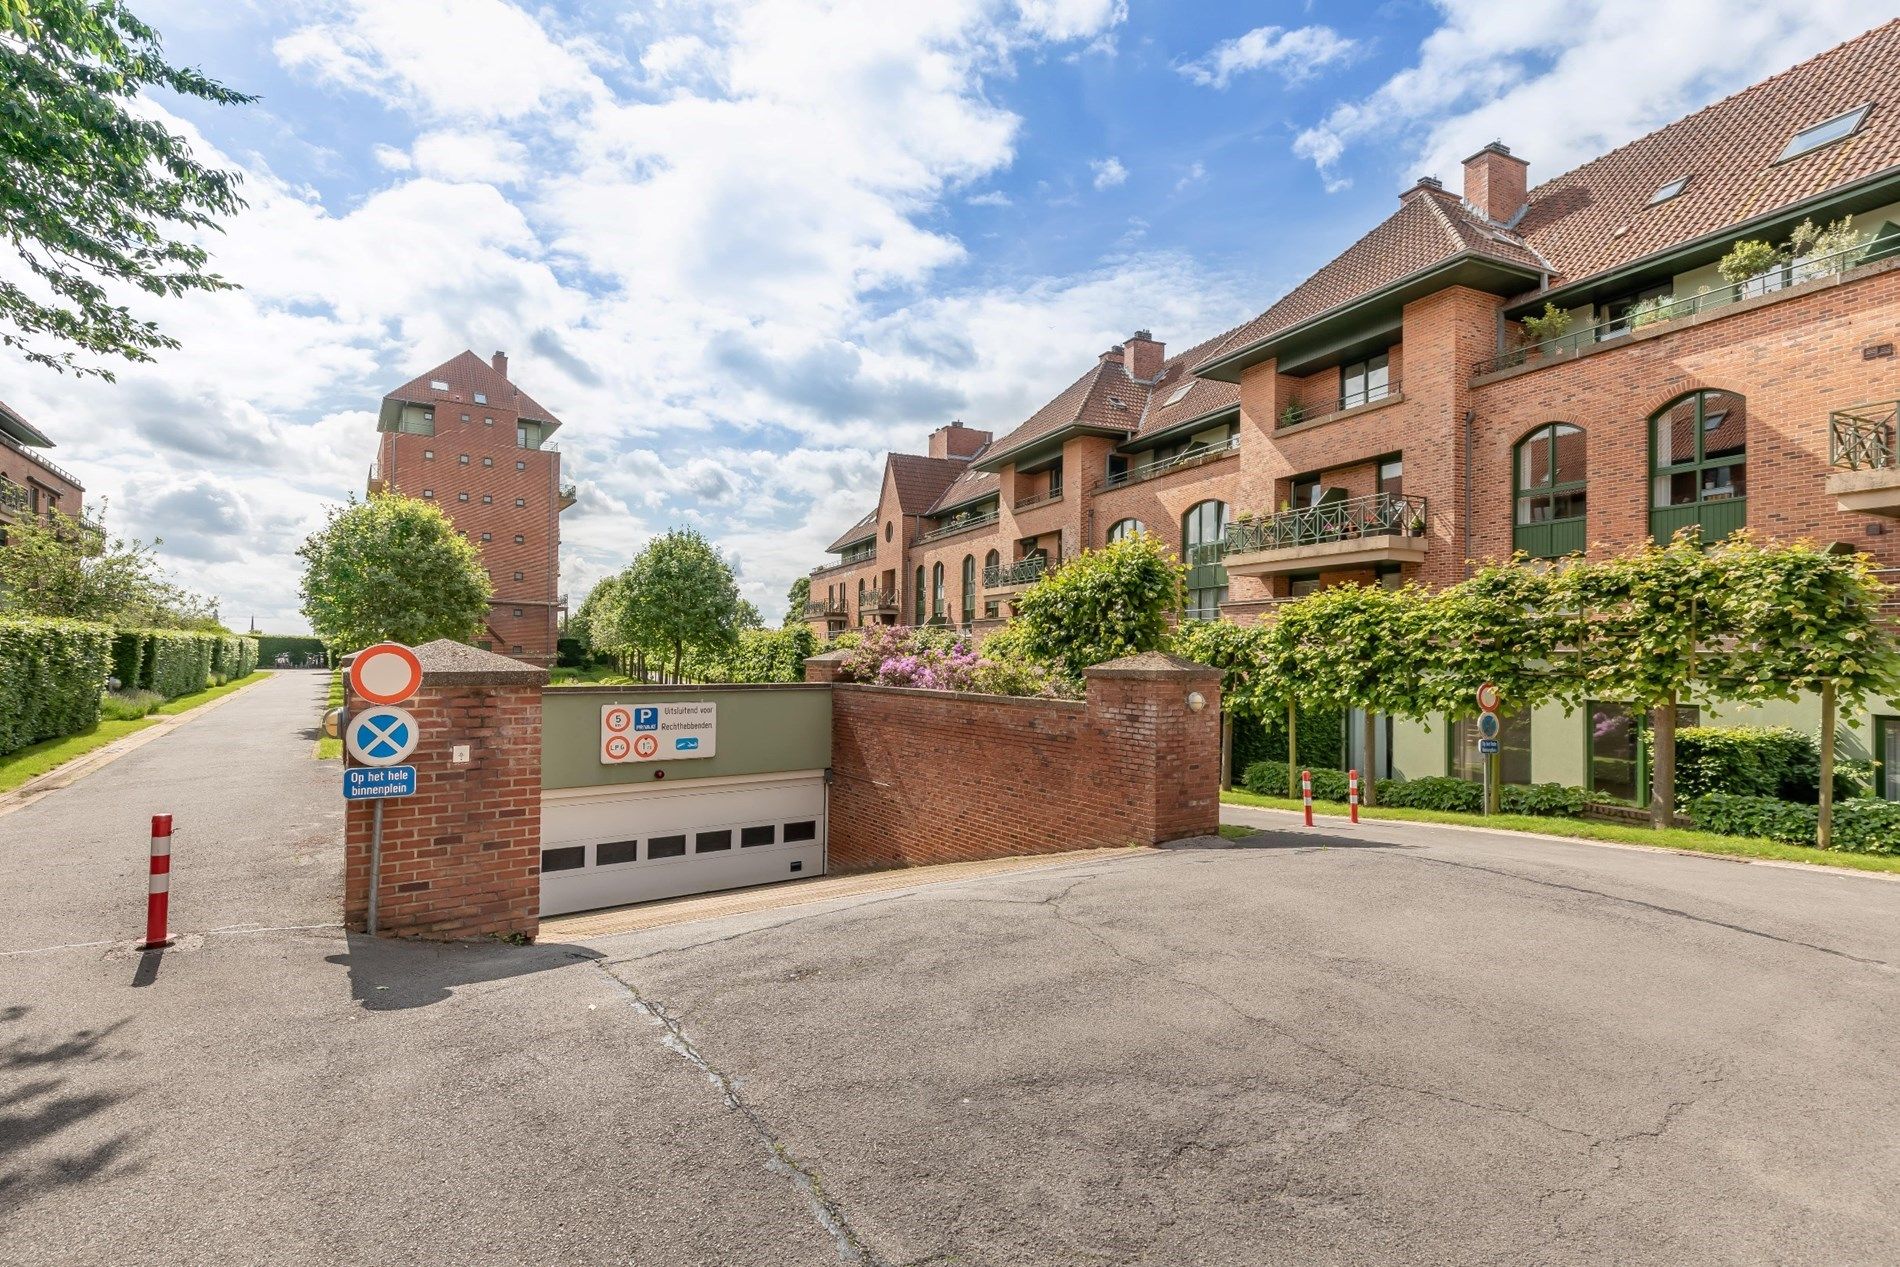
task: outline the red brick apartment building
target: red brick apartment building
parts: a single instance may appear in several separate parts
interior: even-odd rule
[[[1402,193],[1394,213],[1248,323],[1174,356],[1145,329],[1105,352],[1060,395],[999,438],[955,424],[934,434],[928,457],[891,454],[876,506],[829,547],[837,560],[812,572],[810,620],[828,634],[859,624],[939,621],[978,629],[1007,616],[1011,596],[1065,558],[1138,527],[1160,536],[1189,563],[1189,615],[1255,621],[1286,599],[1336,583],[1455,582],[1473,559],[1607,552],[1696,523],[1711,537],[1748,525],[1767,535],[1841,543],[1900,569],[1900,357],[1900,21],[1895,21],[1535,187],[1527,160],[1496,142],[1465,159],[1461,193],[1427,177]],[[1634,795],[1641,781],[1640,719],[1607,700],[1576,716],[1525,714],[1506,729],[1506,777],[1584,783]],[[1810,255],[1736,286],[1723,281],[1716,262],[1740,240],[1785,241],[1804,218],[1824,226],[1846,216],[1865,239],[1851,251]],[[1372,764],[1413,776],[1475,769],[1475,742],[1462,725],[1425,730],[1398,724]],[[1900,798],[1900,703],[1878,705],[1842,742],[1883,763],[1881,789]],[[1704,701],[1702,718],[1815,724],[1811,708],[1747,710]],[[1568,315],[1567,329],[1534,334],[1522,323],[1552,307]]]
[[[83,524],[83,487],[76,477],[42,455],[41,450],[55,446],[52,440],[10,407],[0,401],[0,543],[4,542],[6,525],[29,519],[50,518],[55,512]]]
[[[478,545],[495,590],[479,646],[542,665],[553,661],[565,596],[559,593],[559,514],[574,503],[573,486],[562,481],[558,448],[551,438],[562,422],[509,380],[507,356],[497,351],[489,363],[468,350],[385,395],[380,409],[378,455],[369,472],[369,492],[387,490],[438,502],[458,529]]]

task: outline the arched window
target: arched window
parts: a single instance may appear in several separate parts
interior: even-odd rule
[[[976,591],[977,569],[975,556],[971,554],[966,556],[962,566],[962,584],[961,607],[962,621],[966,626],[974,621],[976,608]]]
[[[987,552],[984,562],[984,582],[987,587],[998,583],[997,574],[1000,567],[1000,555],[997,549],[992,549]]]
[[[914,624],[921,625],[925,623],[925,568],[920,564],[915,570],[914,605]]]
[[[857,589],[857,618],[859,624],[863,624],[865,617],[866,589],[866,582],[864,578],[859,578]]]
[[[1196,504],[1184,516],[1182,522],[1182,554],[1188,566],[1186,589],[1186,606],[1181,614],[1184,619],[1217,619],[1221,605],[1228,596],[1228,577],[1221,563],[1221,543],[1227,521],[1228,506],[1214,499]]]
[[[1585,432],[1570,423],[1552,422],[1534,430],[1516,445],[1514,548],[1540,558],[1555,558],[1582,552],[1586,547],[1586,503],[1587,461]]]
[[[1652,486],[1650,521],[1651,537],[1663,543],[1684,527],[1699,526],[1703,543],[1714,543],[1746,523],[1746,401],[1739,394],[1718,390],[1705,390],[1687,394],[1656,414],[1651,421]]]
[[[942,562],[937,562],[932,569],[932,591],[931,614],[933,621],[942,621],[945,616],[945,571]]]
[[[1120,540],[1137,532],[1145,531],[1145,525],[1136,518],[1123,518],[1113,523],[1107,531],[1105,540],[1110,543]]]

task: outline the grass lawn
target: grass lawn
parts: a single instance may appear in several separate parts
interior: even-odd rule
[[[341,760],[343,753],[343,741],[339,738],[332,738],[319,735],[314,750],[315,758],[321,760]],[[325,709],[342,707],[344,703],[344,690],[341,669],[331,670]]]
[[[1900,856],[1843,852],[1790,845],[1759,838],[1728,836],[1692,829],[1657,829],[1590,820],[1516,815],[1490,816],[1419,809],[1361,808],[1364,819],[1405,821],[1470,826],[1754,858],[1800,862],[1832,867],[1900,874]],[[1298,799],[1264,796],[1238,789],[1221,792],[1223,803],[1298,812],[1302,805]],[[1345,816],[1349,810],[1345,804],[1315,801],[1315,814]]]
[[[557,667],[551,670],[549,686],[554,687],[584,685],[598,683],[607,678],[621,678],[625,676],[617,669],[611,666],[597,666],[583,669]]]
[[[180,697],[157,708],[152,715],[136,720],[105,720],[84,731],[32,745],[0,758],[0,792],[9,791],[63,764],[119,739],[156,724],[156,716],[179,714],[230,693],[265,676],[262,670],[241,679]]]

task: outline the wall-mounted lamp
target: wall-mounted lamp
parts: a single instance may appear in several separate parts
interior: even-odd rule
[[[1186,699],[1187,707],[1191,712],[1198,713],[1204,710],[1207,702],[1205,697],[1200,691],[1190,691]]]

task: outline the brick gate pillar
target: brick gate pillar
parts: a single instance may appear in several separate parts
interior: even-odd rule
[[[1128,807],[1130,835],[1139,842],[1152,843],[1218,833],[1220,777],[1220,673],[1216,669],[1154,650],[1085,668],[1088,719],[1094,733],[1102,781],[1115,784]]]
[[[422,688],[403,706],[415,715],[422,738],[409,761],[417,770],[417,795],[384,802],[379,928],[381,935],[449,940],[517,934],[533,937],[538,930],[541,829],[541,690],[548,680],[548,670],[452,641],[440,640],[415,648],[423,668]],[[345,837],[345,924],[352,931],[364,930],[369,885],[372,803],[359,800],[348,804]],[[351,695],[347,704],[352,713],[368,705]]]

